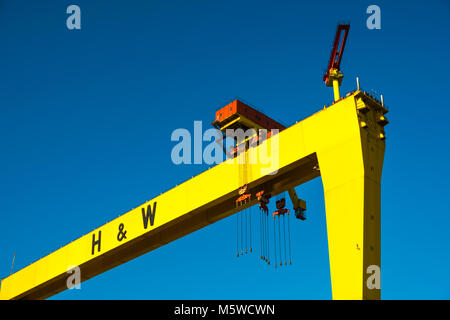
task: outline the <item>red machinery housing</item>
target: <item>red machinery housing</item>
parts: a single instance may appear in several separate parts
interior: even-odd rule
[[[215,120],[212,125],[223,133],[225,139],[227,136],[226,129],[241,129],[245,131],[249,129],[253,129],[257,131],[260,129],[264,129],[268,130],[267,135],[268,139],[271,135],[271,129],[276,129],[280,131],[284,130],[285,126],[274,120],[257,110],[238,100],[235,100],[224,107],[216,111]],[[253,137],[247,146],[242,142],[236,142],[236,146],[232,148],[229,152],[230,155],[234,156],[246,149],[244,148],[254,146],[262,139],[258,134]]]

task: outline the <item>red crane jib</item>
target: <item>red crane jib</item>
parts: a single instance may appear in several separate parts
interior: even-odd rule
[[[340,65],[345,46],[348,33],[350,28],[350,24],[339,24],[336,33],[335,37],[327,70],[323,77],[323,81],[327,82],[330,74],[330,70],[335,69],[340,70]],[[343,35],[342,40],[340,46],[339,45],[341,38],[341,34],[343,31]]]

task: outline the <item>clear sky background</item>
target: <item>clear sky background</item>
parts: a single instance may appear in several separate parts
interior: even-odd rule
[[[34,1],[0,0],[0,278],[9,276],[13,254],[17,253],[14,269],[18,270],[95,228],[183,181],[207,169],[206,165],[173,165],[170,157],[174,142],[169,141],[172,131],[178,128],[193,130],[193,120],[201,120],[205,125],[213,121],[215,110],[237,95],[285,124],[290,125],[316,112],[333,100],[332,90],[323,84],[322,75],[328,61],[337,23],[345,20],[352,24],[342,63],[345,76],[341,89],[343,94],[356,88],[355,77],[359,76],[363,90],[383,95],[389,109],[385,158],[382,182],[382,299],[450,299],[449,173],[450,2],[446,0],[414,1],[202,1],[99,1]],[[236,259],[235,218],[230,217],[129,262],[83,283],[80,290],[66,290],[54,299],[331,299],[331,291],[322,180],[316,179],[296,189],[308,203],[308,220],[291,220],[293,266],[276,270],[262,263],[257,254]],[[66,7],[71,4],[80,5],[82,15],[82,30],[70,31],[66,28]],[[371,3],[381,7],[381,30],[368,30],[366,9]]]

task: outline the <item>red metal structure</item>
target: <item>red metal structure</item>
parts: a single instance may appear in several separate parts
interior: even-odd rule
[[[276,129],[280,131],[285,130],[285,126],[246,104],[238,100],[235,100],[230,103],[216,112],[215,121],[211,123],[215,128],[221,131],[224,139],[227,137],[226,129],[241,129],[243,130],[252,129],[258,130],[263,129],[271,130]],[[235,156],[250,147],[254,147],[265,138],[270,138],[272,132],[268,131],[266,137],[261,137],[258,133],[247,143],[244,141],[236,141],[236,146],[231,148],[228,154],[227,150],[223,150],[230,156]]]
[[[222,131],[224,127],[232,129],[240,128],[245,129],[251,128],[258,129],[275,129],[284,130],[285,126],[270,118],[257,110],[238,100],[235,100],[216,112],[215,120],[212,125]],[[237,120],[233,124],[233,120]]]
[[[350,26],[349,24],[339,24],[336,33],[327,70],[323,77],[323,81],[325,82],[327,86],[333,86],[330,80],[330,76],[333,70],[336,70],[338,74],[340,70],[340,65],[346,42]],[[342,32],[343,34],[341,38]],[[342,42],[341,40],[342,37]]]
[[[281,199],[276,201],[276,206],[277,210],[273,213],[274,219],[276,215],[280,215],[289,214],[289,210],[285,208],[286,202],[285,198],[281,198]]]

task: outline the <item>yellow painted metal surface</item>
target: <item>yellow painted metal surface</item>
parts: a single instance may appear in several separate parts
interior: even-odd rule
[[[339,85],[339,81],[337,79],[333,79],[333,84],[334,100],[336,101],[340,99]]]
[[[360,91],[356,91],[347,97],[279,133],[259,146],[246,151],[242,157],[248,160],[257,158],[258,153],[268,146],[272,156],[271,163],[265,164],[260,162],[244,165],[237,163],[238,157],[224,162],[145,203],[2,280],[0,290],[0,299],[43,299],[66,289],[67,269],[79,265],[83,281],[192,232],[235,213],[244,208],[236,208],[234,201],[237,197],[237,191],[244,183],[248,183],[252,198],[249,206],[257,203],[253,194],[263,188],[275,195],[321,175],[324,188],[333,299],[380,299],[380,290],[367,288],[367,267],[371,265],[380,266],[380,184],[385,140],[380,138],[380,133],[384,135],[383,124],[379,123],[380,116],[387,112],[379,103]],[[127,237],[120,240],[121,224]],[[154,215],[153,225],[149,215],[149,207]],[[362,129],[361,122],[368,125]]]

